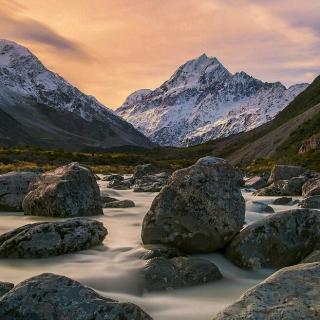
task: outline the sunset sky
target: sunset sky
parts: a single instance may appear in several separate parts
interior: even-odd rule
[[[132,91],[143,88],[154,88],[170,77],[177,67],[186,61],[205,53],[210,56],[216,56],[231,72],[244,71],[262,80],[269,81],[281,81],[286,85],[301,82],[309,82],[320,73],[320,0],[314,0],[136,0],[32,0],[24,1],[0,0],[0,38],[13,40],[28,47],[50,69],[57,72],[86,93],[96,96],[100,101],[112,108],[119,106]]]

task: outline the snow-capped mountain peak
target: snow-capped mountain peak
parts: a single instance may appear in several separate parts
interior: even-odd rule
[[[270,120],[285,107],[302,91],[306,88],[307,84],[295,85],[287,89],[284,85],[279,82],[269,83],[256,79],[243,71],[231,74],[217,58],[203,54],[198,58],[188,61],[177,69],[173,75],[156,90],[139,90],[129,96],[123,105],[115,112],[131,123],[139,130],[161,145],[168,145],[179,146],[197,144],[213,139],[249,130]]]

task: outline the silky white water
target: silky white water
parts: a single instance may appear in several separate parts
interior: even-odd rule
[[[156,193],[135,193],[130,190],[119,191],[106,188],[106,182],[98,182],[103,191],[107,191],[109,195],[121,199],[131,199],[136,203],[136,207],[121,209],[104,209],[104,216],[96,218],[103,222],[109,233],[104,242],[104,246],[78,253],[43,259],[20,259],[0,260],[0,281],[8,281],[16,284],[32,276],[47,272],[65,275],[91,287],[102,295],[122,301],[129,301],[137,304],[156,320],[209,320],[219,311],[236,300],[246,289],[255,285],[271,274],[274,270],[245,271],[235,266],[220,254],[204,254],[199,256],[209,259],[218,266],[224,277],[223,279],[206,285],[175,290],[171,290],[152,294],[143,292],[141,279],[138,275],[139,270],[143,267],[144,261],[139,258],[143,250],[140,236],[142,220],[150,205]],[[20,213],[0,213],[0,234],[28,223],[51,220],[37,217],[24,216]],[[251,200],[263,202],[270,204],[277,197],[255,197],[249,192],[242,192],[247,202],[246,211],[246,222],[250,223],[267,215],[255,212]],[[278,206],[272,205],[275,211],[285,210],[296,206]]]

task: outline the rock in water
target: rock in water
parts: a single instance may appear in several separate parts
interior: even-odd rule
[[[291,201],[292,203],[292,198],[290,197],[282,197],[275,199],[273,202],[274,205],[286,205],[290,203]]]
[[[305,182],[302,187],[302,195],[305,197],[320,195],[320,177],[316,178],[313,178]]]
[[[301,263],[308,263],[319,262],[320,264],[320,250],[316,250],[314,251],[306,257],[303,259]]]
[[[313,251],[320,242],[320,212],[316,210],[304,209],[294,209],[273,214],[246,227],[237,235],[231,240],[226,249],[226,254],[229,259],[237,265],[244,268],[275,267],[277,268],[296,264]]]
[[[89,216],[102,215],[103,213],[101,203],[99,187],[93,174],[89,168],[82,166],[78,163],[72,163],[68,165],[63,166],[51,171],[46,172],[40,175],[30,184],[29,191],[23,202],[23,209],[26,215],[46,216],[65,217]]]
[[[246,180],[244,187],[249,188],[259,189],[263,188],[267,186],[267,181],[264,177],[258,176],[254,176]]]
[[[107,230],[102,223],[94,220],[83,218],[75,218],[62,221],[37,223],[25,225],[10,232],[0,235],[0,258],[39,258],[59,255],[87,249],[101,244],[107,234]]]
[[[14,284],[7,282],[1,282],[0,280],[0,297],[1,297],[8,292],[14,287]]]
[[[152,164],[143,164],[141,165],[137,165],[135,168],[133,175],[133,180],[138,179],[140,179],[146,176],[153,175],[160,173],[165,172],[170,175],[171,173],[172,175],[172,171],[171,169],[167,169],[161,168]]]
[[[162,257],[158,257],[147,261],[147,263],[143,271],[147,291],[157,291],[172,288],[177,288],[186,287],[204,284],[213,281],[221,279],[222,276],[217,266],[208,260],[199,258],[177,257],[171,259],[167,259]]]
[[[103,204],[103,207],[106,208],[128,208],[135,207],[135,203],[131,200],[127,200],[127,199],[125,200],[121,200],[111,201]]]
[[[300,320],[304,319],[313,320],[319,320],[320,316],[320,292],[319,288],[320,284],[320,263],[307,263],[284,268],[275,273],[261,283],[245,292],[238,301],[228,307],[212,319],[215,320],[264,320],[268,319],[273,320]]]
[[[301,175],[306,172],[306,169],[302,167],[298,166],[282,165],[275,165],[272,170],[269,178],[268,183],[272,183],[279,180],[288,180],[294,177],[297,177]]]
[[[316,195],[318,196],[311,196],[304,199],[299,203],[299,206],[303,208],[320,209],[320,195]]]
[[[131,303],[123,303],[101,296],[91,289],[82,285],[78,282],[66,277],[53,274],[41,274],[20,283],[12,290],[0,299],[0,319],[13,320],[51,320],[56,319],[75,320],[121,320],[151,320],[153,319],[137,306]]]
[[[144,218],[142,229],[142,239],[144,244],[154,244],[158,243],[179,248],[186,252],[208,252],[220,249],[236,234],[240,231],[244,223],[245,207],[245,202],[239,189],[238,184],[241,178],[239,173],[225,160],[211,157],[201,158],[195,165],[176,171],[165,186],[154,200],[149,211]]]
[[[0,211],[22,211],[22,202],[27,193],[30,182],[37,176],[37,173],[31,172],[10,172],[0,176]]]

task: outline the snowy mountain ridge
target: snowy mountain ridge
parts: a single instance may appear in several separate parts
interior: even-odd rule
[[[166,146],[185,146],[197,144],[210,140],[244,131],[250,130],[272,119],[284,108],[301,92],[306,88],[308,84],[298,84],[287,88],[279,82],[269,83],[256,79],[242,71],[232,74],[215,58],[208,57],[204,54],[199,57],[189,61],[177,69],[170,79],[165,82],[158,88],[154,90],[145,89],[139,90],[130,95],[121,107],[117,109],[116,113],[132,124],[156,143]]]

